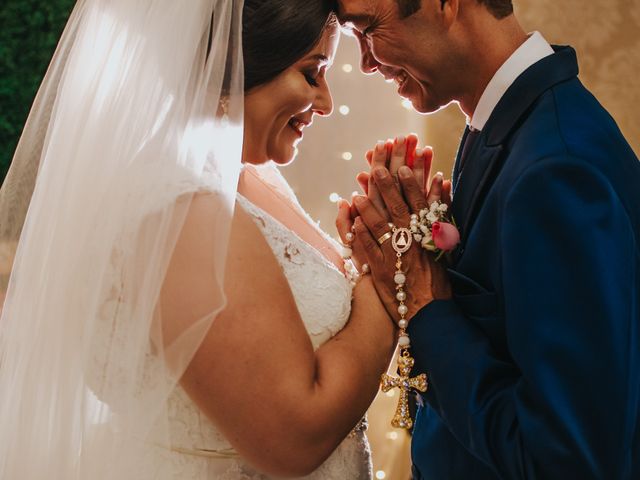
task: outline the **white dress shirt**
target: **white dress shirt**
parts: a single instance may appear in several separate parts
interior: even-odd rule
[[[529,37],[507,60],[498,70],[488,84],[479,101],[472,117],[470,121],[468,120],[471,129],[482,130],[500,100],[508,89],[522,73],[532,65],[542,59],[554,53],[553,49],[540,33],[536,31],[529,35]]]

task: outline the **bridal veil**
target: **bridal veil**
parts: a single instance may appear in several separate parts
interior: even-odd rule
[[[0,279],[0,292],[7,292],[0,323],[0,478],[10,480],[128,479],[143,468],[145,445],[171,448],[167,400],[225,300],[221,286],[242,150],[243,75],[241,39],[242,0],[80,0],[76,5],[37,96],[0,195],[0,254],[12,267],[9,275]],[[158,300],[166,271],[192,197],[200,193],[214,196],[219,205],[214,223],[217,231],[215,276],[219,287],[211,293],[214,309],[197,321],[177,326],[163,324]]]

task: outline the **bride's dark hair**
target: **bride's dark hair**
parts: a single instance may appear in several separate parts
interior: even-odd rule
[[[243,14],[243,47],[245,82],[245,91],[270,81],[305,55],[317,44],[327,26],[337,22],[334,12],[336,7],[335,1],[329,0],[245,0]]]

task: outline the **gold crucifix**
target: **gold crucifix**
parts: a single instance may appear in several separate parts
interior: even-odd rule
[[[408,397],[409,393],[412,388],[421,392],[426,392],[428,387],[427,377],[424,373],[412,378],[409,376],[414,365],[414,360],[406,349],[398,359],[398,369],[399,377],[393,377],[383,373],[381,385],[383,392],[387,392],[393,388],[398,388],[400,391],[400,399],[394,416],[391,423],[393,427],[398,428],[411,429],[413,425],[409,412]]]

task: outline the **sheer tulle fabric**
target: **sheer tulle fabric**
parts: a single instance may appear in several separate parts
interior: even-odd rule
[[[225,301],[221,287],[242,148],[242,102],[241,1],[229,0],[82,0],[77,3],[33,107],[8,176],[0,192],[0,257],[11,269],[0,285],[6,296],[0,326],[0,479],[138,479],[136,472],[153,471],[143,465],[148,444],[169,448],[172,444],[168,423],[167,399]],[[212,311],[202,318],[179,325],[164,325],[158,303],[164,276],[193,195],[210,193],[220,205],[212,221],[217,230],[215,273],[219,283],[212,295]]]

